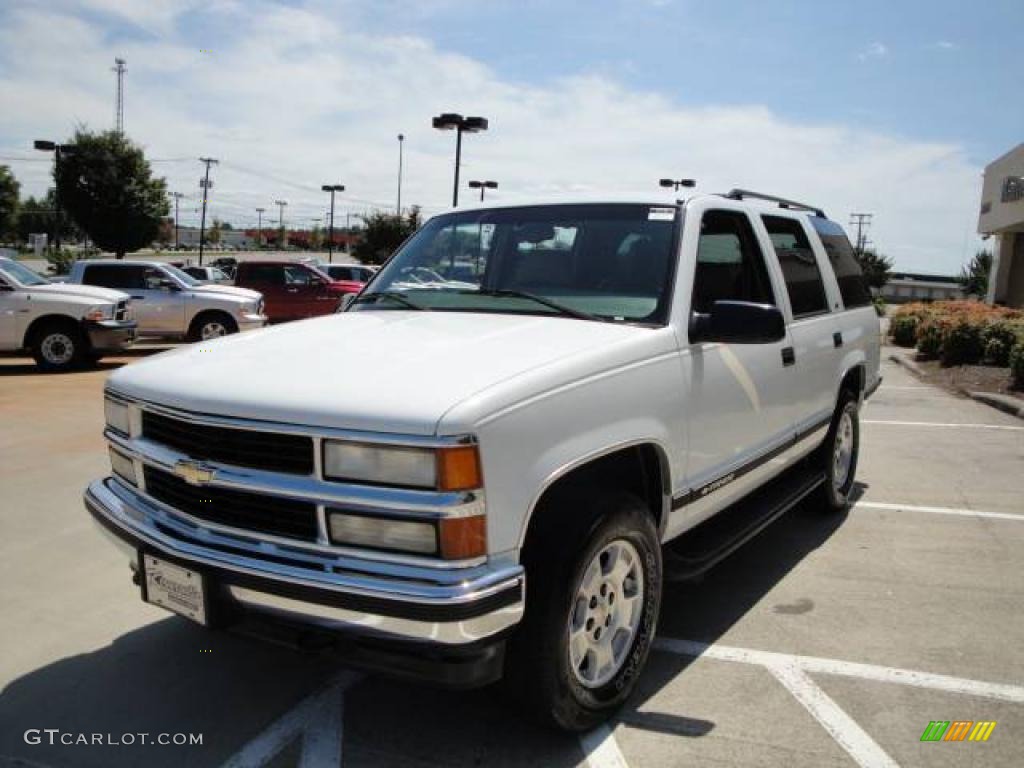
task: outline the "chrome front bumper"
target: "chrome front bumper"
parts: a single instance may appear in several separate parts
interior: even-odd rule
[[[253,330],[265,327],[269,322],[267,317],[263,314],[242,314],[235,317],[238,324],[239,331]]]
[[[439,569],[365,560],[350,554],[317,551],[260,538],[257,534],[245,534],[212,529],[148,498],[118,479],[110,477],[91,483],[84,496],[85,506],[100,526],[136,565],[140,551],[161,555],[204,574],[217,595],[247,610],[362,636],[413,642],[451,648],[476,644],[499,635],[519,622],[524,612],[525,576],[521,565],[493,566],[485,563],[463,568]]]

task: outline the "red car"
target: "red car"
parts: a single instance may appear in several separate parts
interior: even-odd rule
[[[364,284],[360,282],[334,280],[311,265],[285,261],[247,261],[238,263],[234,285],[258,291],[263,294],[266,314],[271,322],[278,322],[306,318],[334,313],[344,295],[360,291]]]

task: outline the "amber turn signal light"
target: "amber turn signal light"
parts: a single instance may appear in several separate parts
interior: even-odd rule
[[[459,445],[439,449],[437,453],[437,489],[441,491],[459,491],[476,489],[482,487],[482,475],[477,445]]]
[[[483,514],[474,516],[446,518],[442,519],[439,524],[439,541],[441,558],[449,560],[460,560],[484,556],[486,552],[486,518]]]

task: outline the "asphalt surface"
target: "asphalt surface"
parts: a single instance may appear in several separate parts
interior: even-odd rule
[[[0,766],[320,766],[342,761],[345,766],[616,766],[1019,766],[1024,764],[1024,652],[1024,421],[924,385],[891,363],[884,364],[885,383],[862,412],[859,501],[846,515],[828,516],[807,506],[793,510],[698,583],[666,587],[659,643],[637,693],[609,728],[578,738],[537,728],[493,689],[456,694],[347,672],[331,654],[306,653],[231,634],[211,633],[140,602],[124,562],[95,529],[80,504],[81,489],[108,469],[102,438],[102,383],[109,369],[133,358],[105,362],[99,371],[41,377],[27,359],[1,358],[0,368],[0,687]],[[74,744],[26,743],[28,729],[57,729],[66,734],[150,734],[202,734],[203,746]],[[922,743],[919,738],[930,720],[997,721],[986,743]]]

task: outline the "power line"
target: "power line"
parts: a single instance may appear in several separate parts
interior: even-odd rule
[[[855,252],[858,257],[862,255],[868,243],[867,236],[867,231],[870,227],[873,216],[871,213],[850,213],[850,226],[856,226],[856,241]]]

